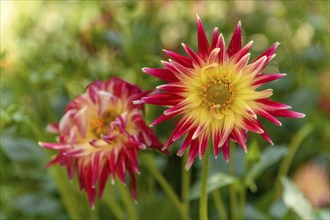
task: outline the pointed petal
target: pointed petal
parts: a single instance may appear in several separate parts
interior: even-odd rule
[[[217,158],[219,153],[219,146],[220,138],[219,133],[217,130],[212,133],[212,134],[213,150],[215,158]]]
[[[195,131],[195,129],[194,129],[190,131],[184,141],[177,153],[177,155],[181,157],[182,156],[184,152],[191,143],[192,141],[192,137]]]
[[[160,90],[164,90],[165,91],[174,93],[183,92],[187,91],[187,87],[181,83],[168,83],[170,84],[166,84],[155,87]]]
[[[241,22],[239,21],[237,26],[235,30],[229,45],[228,48],[227,53],[229,57],[233,56],[236,53],[241,49],[242,42],[241,41]]]
[[[232,131],[234,126],[234,115],[232,114],[228,114],[230,115],[226,115],[226,117],[224,119],[224,124],[222,130],[220,131],[219,138],[219,143],[218,147],[222,147],[225,142],[228,138]]]
[[[264,131],[260,126],[259,127],[258,120],[253,118],[248,119],[246,117],[243,121],[245,129],[246,129],[252,132],[261,134],[265,132]]]
[[[173,135],[172,140],[175,141],[179,139],[191,130],[194,126],[191,120],[187,120],[187,118],[182,124],[176,133]],[[198,128],[197,129],[195,133],[194,132],[194,136],[195,134],[197,132]],[[193,135],[193,138],[191,139],[194,139],[194,137]]]
[[[281,126],[282,126],[281,122],[270,114],[269,112],[261,110],[258,110],[257,113],[266,119],[270,121],[276,125]]]
[[[193,67],[191,59],[187,57],[181,55],[174,52],[170,51],[164,49],[163,51],[169,56],[175,60],[177,62],[186,67],[192,68]]]
[[[186,76],[190,76],[191,74],[191,69],[183,66],[184,65],[182,65],[178,63],[173,60],[169,60],[169,61],[175,69],[177,71],[172,73],[180,80],[182,81],[185,79],[182,77]]]
[[[247,54],[244,56],[235,64],[237,71],[239,71],[247,66],[250,56],[249,52],[248,54]]]
[[[263,53],[258,57],[255,59],[255,61],[259,59],[264,56],[269,57],[271,57],[275,52],[277,48],[280,44],[281,43],[277,42],[275,43]]]
[[[263,130],[264,131],[261,135],[264,139],[268,141],[271,145],[274,145],[269,135],[261,124],[257,119],[256,122],[257,126]]]
[[[164,121],[176,116],[177,115],[181,113],[176,113],[178,114],[168,115],[163,114],[150,124],[150,127],[154,127],[156,125]]]
[[[177,95],[168,93],[160,93],[158,94],[157,94],[145,97],[142,98],[143,103],[154,104],[154,105],[165,106],[173,106],[179,104],[181,101],[182,103],[183,98]]]
[[[229,160],[230,154],[229,143],[229,139],[227,139],[223,145],[221,149],[222,149],[222,152],[224,156],[225,161],[228,162]]]
[[[98,178],[99,178],[100,170],[101,157],[102,157],[101,153],[93,153],[91,158],[92,172],[92,187],[95,188]]]
[[[70,148],[70,145],[65,143],[52,143],[42,142],[38,142],[39,146],[50,149],[57,150],[62,150]]]
[[[184,101],[180,103],[171,108],[167,109],[169,110],[164,111],[164,114],[168,116],[172,115],[176,115],[182,113],[186,110],[187,106],[187,103]]]
[[[222,34],[220,34],[218,40],[217,45],[216,47],[220,48],[220,52],[218,54],[218,59],[220,64],[222,64],[226,59],[227,61],[227,55],[228,57],[225,46],[225,42]]]
[[[262,70],[261,69],[264,65],[265,61],[266,63],[267,58],[268,57],[264,56],[262,57],[250,64],[248,66],[250,70],[250,72],[256,74],[261,73]]]
[[[201,134],[205,129],[207,127],[205,123],[200,123],[197,128],[192,138],[193,140],[199,137]]]
[[[188,170],[190,169],[194,161],[198,154],[199,147],[198,138],[197,140],[193,140],[190,146],[189,154],[188,155],[188,159],[185,166],[185,169]]]
[[[274,74],[262,74],[256,75],[256,76],[254,80],[252,85],[256,87],[257,87],[269,82],[283,77],[287,75],[285,74],[278,73]]]
[[[186,45],[182,43],[182,47],[184,48],[187,53],[191,58],[193,62],[194,63],[199,66],[202,66],[203,65],[203,61],[201,57],[197,54],[190,48]]]
[[[282,117],[297,118],[304,118],[305,116],[305,114],[293,111],[287,110],[279,110],[270,112],[269,113],[275,116]]]
[[[207,57],[210,49],[209,46],[208,40],[206,34],[199,16],[196,13],[197,22],[198,40],[198,54],[205,58]]]
[[[136,178],[134,173],[132,169],[128,168],[128,172],[130,176],[131,181],[130,184],[131,188],[129,189],[131,189],[131,193],[133,197],[135,202],[137,203],[137,199],[136,186]]]
[[[171,71],[171,70],[163,68],[143,68],[142,71],[146,73],[151,75],[168,82],[177,82],[178,80],[175,76]]]
[[[241,147],[244,151],[246,154],[247,150],[246,141],[246,136],[245,132],[241,129],[235,128],[237,129],[233,129],[232,133],[231,133],[233,140],[237,142]]]
[[[104,165],[103,164],[102,169],[98,183],[98,198],[100,199],[103,193],[105,185],[106,185],[106,182],[110,174],[109,166],[108,165]]]
[[[263,109],[267,111],[274,111],[286,109],[290,108],[292,107],[283,103],[277,102],[276,102],[270,99],[266,98],[262,99],[258,99],[254,101]]]
[[[231,59],[236,61],[237,62],[244,56],[245,56],[250,49],[253,43],[253,41],[251,41],[247,44],[236,53]]]
[[[207,146],[208,146],[209,138],[208,134],[205,134],[205,132],[202,138],[200,138],[199,151],[199,158],[202,159],[205,153]]]
[[[162,151],[165,150],[174,142],[173,138],[181,127],[185,124],[183,123],[186,123],[186,118],[184,117],[182,117],[177,124],[172,133],[166,144],[163,146]]]
[[[218,27],[214,28],[212,40],[211,46],[210,50],[214,50],[212,49],[216,48],[216,46],[218,42],[218,28],[216,28]]]

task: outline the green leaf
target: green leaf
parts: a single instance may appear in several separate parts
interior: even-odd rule
[[[15,161],[34,161],[39,160],[43,157],[43,153],[41,148],[36,143],[24,138],[15,138],[17,139],[10,137],[2,137],[1,140],[1,147],[8,158]]]
[[[298,189],[290,179],[286,177],[282,177],[281,180],[282,183],[284,188],[283,197],[284,203],[289,207],[295,211],[302,219],[313,219],[312,210],[312,208],[309,202],[304,196],[302,192]]]
[[[51,198],[44,195],[38,194],[26,194],[16,198],[15,202],[15,206],[18,210],[27,215],[36,214],[43,214],[58,213],[60,209],[60,205],[59,205],[58,201],[55,200]]]
[[[287,151],[287,147],[281,146],[275,146],[273,147],[268,147],[262,154],[259,161],[251,167],[251,168],[248,172],[245,178],[245,183],[246,181],[247,185],[252,186],[254,183],[254,181],[264,170],[278,161],[284,156],[286,155]]]
[[[221,172],[220,172],[213,175],[208,178],[207,188],[207,192],[209,193],[215,190],[232,184],[235,182],[235,178],[231,176]],[[193,185],[190,191],[188,199],[191,200],[199,198],[200,196],[201,181],[198,181],[197,183]]]

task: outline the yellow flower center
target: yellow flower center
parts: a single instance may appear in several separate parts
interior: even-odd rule
[[[210,80],[206,83],[202,85],[202,90],[203,104],[210,109],[214,108],[215,107],[222,112],[227,111],[234,97],[234,89],[227,79],[223,78],[219,76],[215,78],[217,79]]]
[[[219,84],[215,84],[207,85],[206,95],[206,99],[208,102],[222,105],[226,103],[229,100],[230,96],[229,85],[226,83],[219,82],[221,83]]]
[[[98,138],[99,138],[101,134],[107,134],[108,132],[109,126],[112,121],[117,117],[117,115],[110,111],[105,111],[100,118],[97,118],[91,121],[91,129],[94,135]]]

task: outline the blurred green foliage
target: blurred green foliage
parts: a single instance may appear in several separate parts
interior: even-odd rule
[[[152,89],[163,82],[141,72],[142,67],[159,67],[161,59],[168,59],[162,51],[163,48],[184,53],[179,43],[183,42],[197,49],[197,40],[195,22],[195,12],[199,13],[209,37],[215,25],[224,35],[227,43],[238,21],[242,21],[244,43],[255,41],[251,51],[252,59],[277,41],[281,43],[276,57],[266,69],[266,73],[281,72],[287,73],[287,77],[266,86],[274,89],[274,99],[292,105],[292,109],[307,114],[304,119],[282,119],[283,127],[276,127],[265,121],[262,122],[276,144],[283,147],[269,148],[264,140],[253,134],[249,135],[249,152],[246,156],[239,148],[235,153],[236,169],[235,179],[245,179],[253,186],[247,195],[246,218],[261,219],[290,219],[298,217],[293,208],[278,200],[274,201],[274,184],[281,160],[293,135],[305,124],[310,124],[314,131],[302,141],[292,161],[288,175],[294,174],[299,167],[310,160],[329,168],[330,152],[329,118],[330,114],[329,49],[329,1],[120,1],[83,1],[79,2],[65,1],[1,1],[1,151],[1,204],[0,219],[65,219],[69,217],[63,195],[75,194],[81,206],[89,210],[85,196],[78,192],[77,183],[70,184],[63,169],[58,166],[46,170],[45,164],[55,152],[43,150],[37,145],[37,141],[54,141],[54,136],[45,132],[46,123],[59,120],[68,101],[81,94],[86,86],[95,80],[105,80],[113,76],[118,76],[147,90]],[[172,219],[178,217],[162,191],[142,165],[138,183],[139,202],[136,207],[141,219]],[[182,159],[176,156],[155,155],[159,168],[176,191],[180,193],[181,173],[180,168]],[[211,189],[225,188],[227,184],[217,182],[228,172],[228,165],[220,158],[213,161],[209,177],[217,180]],[[163,142],[168,138],[176,119],[156,126],[155,130]],[[158,107],[146,106],[146,119],[149,124],[164,110]],[[107,199],[103,198],[99,204],[98,211],[100,217],[114,217],[107,208]],[[192,184],[198,184],[200,177],[200,164],[198,160],[192,170]],[[198,202],[191,200],[191,217],[197,217]],[[215,208],[210,198],[210,219],[217,219]],[[68,186],[60,189],[54,177],[66,182]],[[227,209],[229,204],[227,191],[221,190]],[[119,197],[116,193],[109,194],[106,190],[104,197],[112,196]],[[285,189],[292,186],[284,179]],[[96,213],[86,211],[90,219]],[[327,213],[318,214],[320,218],[327,217]],[[176,151],[179,143],[170,149]]]

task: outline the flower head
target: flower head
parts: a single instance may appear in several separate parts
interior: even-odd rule
[[[144,97],[134,103],[146,103],[169,107],[162,115],[151,124],[151,127],[163,121],[178,115],[182,115],[167,143],[162,147],[165,149],[174,142],[186,135],[181,147],[177,153],[180,157],[190,145],[186,169],[189,169],[198,155],[202,159],[210,138],[212,139],[214,155],[217,157],[220,148],[227,162],[229,158],[229,141],[234,140],[247,152],[246,140],[248,131],[261,134],[268,142],[272,143],[271,139],[259,121],[257,114],[278,125],[282,125],[276,116],[297,118],[304,117],[304,114],[287,110],[290,106],[268,99],[273,93],[272,89],[257,90],[262,85],[286,75],[279,73],[266,74],[262,73],[267,64],[275,55],[275,51],[280,43],[276,43],[257,58],[249,64],[250,55],[248,52],[252,45],[252,41],[243,47],[241,45],[241,22],[238,23],[227,49],[223,36],[218,33],[218,28],[214,29],[211,43],[209,43],[199,17],[197,15],[198,43],[198,53],[194,52],[191,48],[184,44],[182,45],[188,56],[184,56],[170,51],[164,50],[172,59],[162,62],[165,68],[143,68],[143,71],[168,82],[169,83],[157,87],[160,93]]]
[[[158,140],[153,132],[145,123],[142,116],[142,105],[136,105],[132,104],[133,100],[138,99],[147,94],[139,88],[120,79],[113,78],[105,82],[97,81],[88,86],[87,92],[73,100],[67,107],[64,114],[59,123],[51,124],[48,129],[59,134],[59,139],[58,143],[50,143],[40,142],[41,146],[59,151],[58,155],[48,164],[50,165],[58,163],[66,167],[69,178],[72,179],[77,172],[81,189],[87,192],[91,206],[94,206],[94,199],[96,192],[96,186],[98,186],[98,197],[101,197],[107,179],[110,174],[114,183],[116,175],[124,185],[126,181],[126,172],[128,172],[131,178],[131,193],[136,200],[136,186],[135,173],[139,173],[138,162],[138,151],[143,150],[149,147],[156,149],[160,149],[162,145]]]

